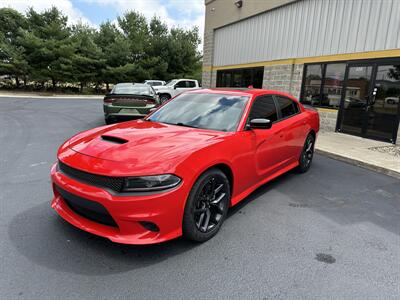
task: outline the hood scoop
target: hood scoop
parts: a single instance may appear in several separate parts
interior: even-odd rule
[[[113,143],[120,144],[124,144],[128,142],[128,140],[121,138],[113,136],[107,135],[101,135],[102,140],[107,141]]]

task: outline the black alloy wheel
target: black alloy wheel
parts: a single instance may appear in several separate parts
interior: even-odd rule
[[[315,143],[315,139],[313,135],[309,134],[306,139],[303,149],[303,150],[300,156],[298,170],[302,173],[307,172],[310,167],[312,162],[314,151]]]
[[[183,221],[183,233],[186,238],[196,241],[203,242],[211,238],[217,233],[223,222],[226,216],[230,201],[230,187],[228,179],[223,172],[218,169],[211,169],[203,174],[195,183],[189,196],[185,209],[185,213]]]

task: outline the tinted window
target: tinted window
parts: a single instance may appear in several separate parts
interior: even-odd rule
[[[151,93],[151,89],[148,85],[144,84],[132,84],[126,83],[128,84],[123,83],[125,84],[119,84],[115,85],[111,92],[111,94],[126,94],[145,95],[150,95]]]
[[[245,106],[248,100],[247,96],[235,96],[220,94],[181,94],[162,107],[150,116],[148,120],[158,122],[177,125],[224,131],[235,131],[237,127]]]
[[[187,87],[192,88],[194,88],[196,86],[194,81],[187,81],[188,85]]]
[[[281,112],[281,116],[282,118],[286,118],[295,114],[299,112],[299,110],[298,106],[294,101],[290,99],[285,97],[277,96],[276,99]]]
[[[256,98],[251,109],[250,115],[249,116],[249,120],[255,119],[259,118],[268,119],[273,122],[277,120],[277,118],[278,120],[276,107],[272,96],[262,96]]]
[[[177,83],[176,86],[176,87],[181,88],[186,88],[187,86],[186,81],[181,81]]]
[[[245,87],[262,88],[263,77],[264,73],[264,67],[259,68],[247,68],[239,69],[223,70],[217,71],[217,80],[216,87]]]

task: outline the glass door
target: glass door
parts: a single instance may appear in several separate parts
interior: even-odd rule
[[[363,135],[367,111],[370,95],[371,84],[373,71],[373,65],[348,65],[347,75],[344,92],[342,93],[341,110],[341,122],[339,131],[356,135]]]
[[[354,64],[349,64],[346,71],[345,86],[341,99],[340,113],[338,127],[338,131],[384,141],[395,143],[396,141],[400,112],[400,62],[393,63],[376,62],[378,63]]]
[[[400,80],[400,62],[399,64],[377,65],[371,100],[368,105],[367,113],[367,122],[365,136],[375,139],[378,139],[394,143],[397,135],[397,131],[399,120]]]

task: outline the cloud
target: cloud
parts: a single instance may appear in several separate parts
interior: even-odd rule
[[[188,29],[198,26],[201,39],[203,41],[204,27],[204,0],[83,0],[89,3],[94,3],[105,6],[111,6],[117,10],[119,14],[132,10],[138,11],[150,20],[155,14],[163,21],[171,28],[174,27],[182,27]]]
[[[30,1],[22,0],[1,0],[0,7],[7,7],[15,9],[20,12],[25,13],[31,6],[36,12],[41,12],[54,6],[60,10],[64,14],[68,16],[68,24],[74,24],[81,22],[86,23],[92,26],[96,26],[89,21],[81,11],[74,7],[74,6],[70,0],[28,0]]]

